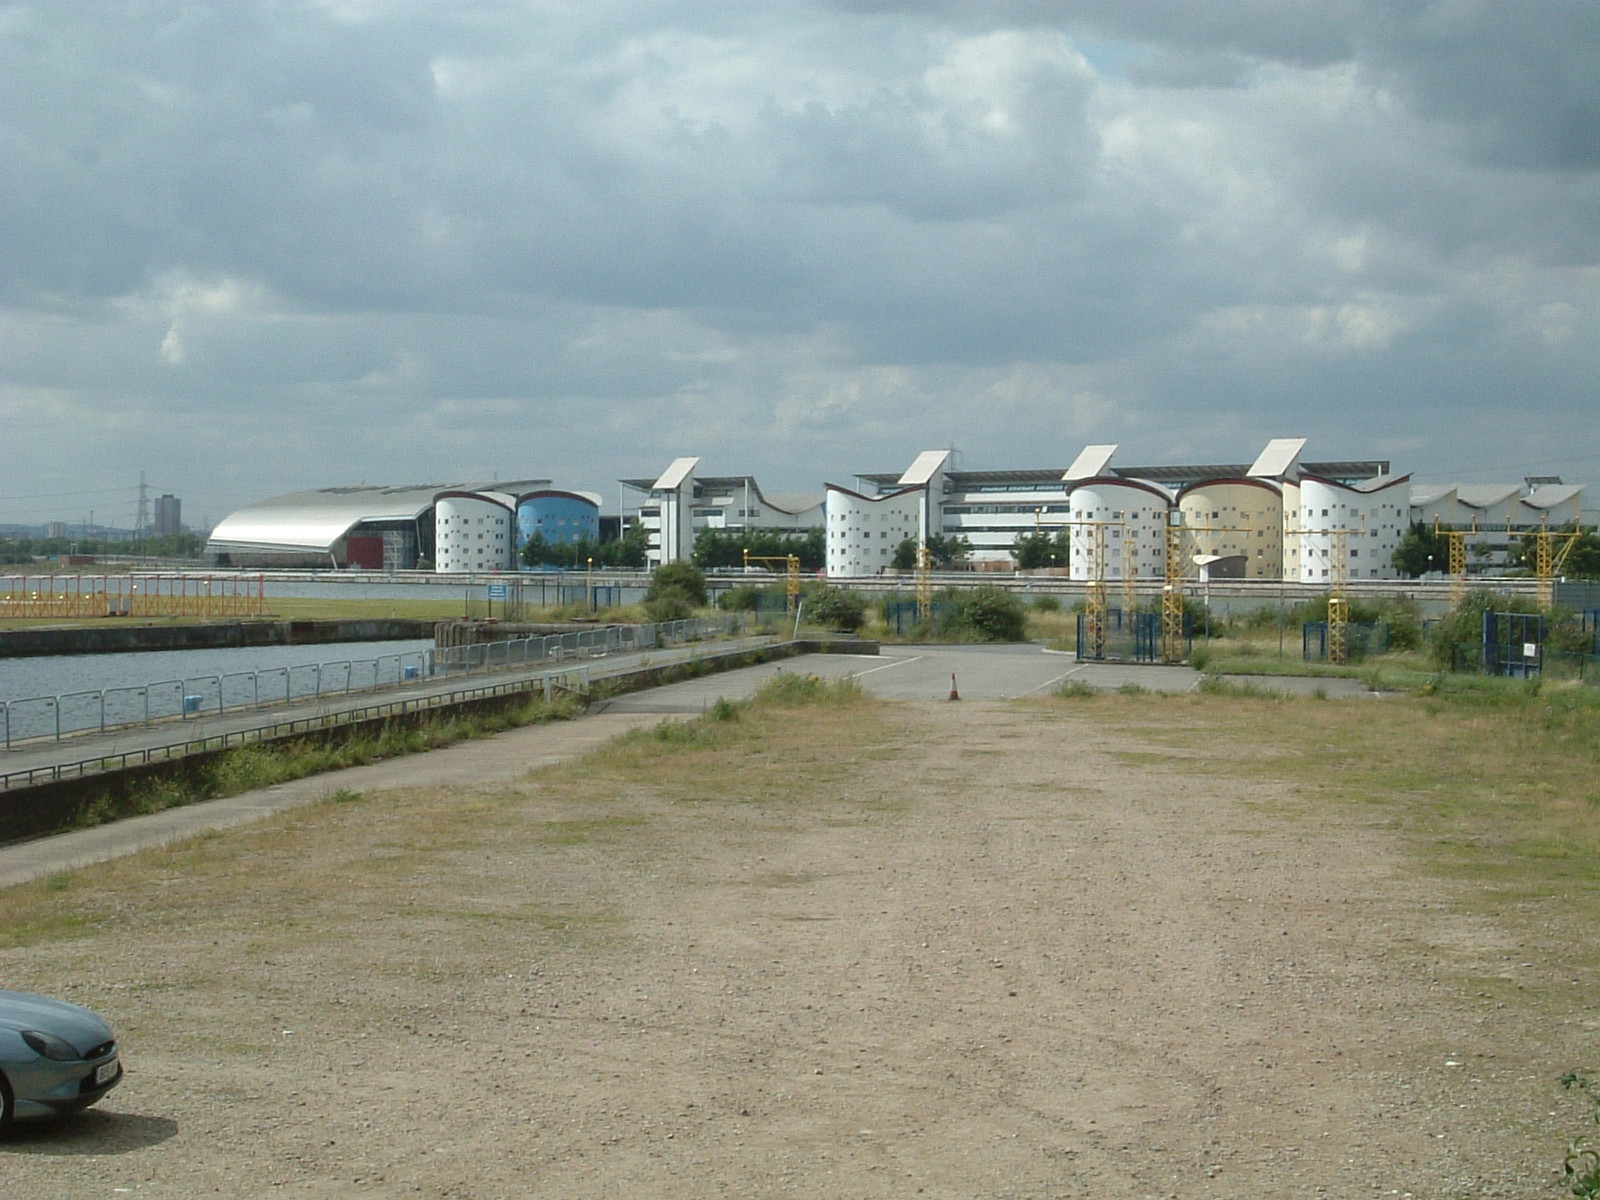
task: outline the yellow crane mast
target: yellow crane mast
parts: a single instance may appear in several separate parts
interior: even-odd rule
[[[770,563],[783,564],[785,569],[786,610],[792,614],[797,611],[801,589],[800,568],[800,560],[796,555],[778,556],[767,556],[751,555],[747,550],[743,550],[744,565],[747,573],[751,563]]]
[[[1085,643],[1090,648],[1091,658],[1104,659],[1107,639],[1108,603],[1105,575],[1106,559],[1106,522],[1074,522],[1070,524],[1083,528],[1087,537],[1088,580],[1085,589]]]
[[[1168,663],[1183,662],[1183,641],[1185,545],[1186,536],[1204,533],[1244,533],[1247,545],[1251,526],[1194,525],[1169,523],[1166,533],[1165,570],[1162,594],[1162,660]]]
[[[1468,530],[1442,529],[1436,516],[1434,524],[1435,537],[1445,542],[1447,554],[1447,568],[1450,581],[1450,601],[1452,609],[1459,607],[1467,592],[1467,540],[1477,533],[1475,516]]]
[[[1581,537],[1581,529],[1576,528],[1570,531],[1549,531],[1547,523],[1534,534],[1536,593],[1537,601],[1541,608],[1548,609],[1554,605],[1555,580],[1570,553]]]
[[[916,567],[916,589],[918,621],[925,624],[932,620],[933,591],[932,586],[932,570],[933,560],[931,551],[924,542],[917,548]]]
[[[1036,532],[1046,523],[1067,529],[1069,539],[1069,567],[1070,563],[1070,539],[1075,536],[1082,539],[1082,550],[1087,563],[1085,594],[1084,642],[1091,648],[1093,657],[1104,658],[1108,634],[1107,531],[1111,529],[1121,530],[1124,549],[1123,573],[1124,617],[1126,622],[1137,597],[1132,565],[1135,560],[1136,541],[1129,532],[1127,520],[1045,520],[1040,510],[1035,510]]]
[[[1349,602],[1347,593],[1348,571],[1348,529],[1328,530],[1330,563],[1327,632],[1327,659],[1330,664],[1343,665],[1349,662]]]
[[[1305,539],[1314,536],[1325,536],[1328,540],[1328,576],[1327,659],[1330,664],[1345,665],[1349,660],[1349,624],[1350,604],[1348,594],[1349,562],[1349,538],[1351,534],[1366,535],[1365,519],[1357,529],[1339,527],[1308,529],[1286,529],[1286,536],[1299,536],[1302,540],[1302,562],[1310,563],[1311,555]]]

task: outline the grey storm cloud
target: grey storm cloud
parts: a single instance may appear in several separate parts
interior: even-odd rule
[[[481,473],[485,444],[506,468],[597,488],[683,452],[793,488],[906,461],[925,444],[959,444],[973,464],[1069,460],[1083,441],[1123,440],[1149,460],[1181,445],[1237,460],[1270,435],[1305,434],[1329,456],[1411,446],[1401,469],[1465,472],[1559,459],[1576,478],[1595,473],[1600,160],[1600,5],[1576,2],[1190,0],[609,4],[308,0],[292,4],[0,4],[0,124],[9,168],[1,177],[0,438],[68,449],[16,462],[4,499],[148,470],[166,486],[231,502],[341,478]],[[220,446],[279,437],[293,452],[253,455],[251,481],[217,460]],[[1513,436],[1482,444],[1493,411],[1514,403],[1522,417]],[[528,428],[524,464],[507,460],[506,426]],[[118,435],[72,435],[91,420]],[[282,432],[322,423],[331,437]]]

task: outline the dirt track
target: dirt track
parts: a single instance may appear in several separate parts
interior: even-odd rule
[[[1202,753],[1166,752],[1063,707],[925,703],[893,707],[842,761],[818,760],[841,781],[818,796],[774,787],[665,795],[615,772],[603,816],[551,780],[457,796],[449,808],[402,795],[316,809],[127,864],[73,885],[97,922],[83,935],[0,952],[0,978],[84,1000],[119,1021],[129,1062],[129,1082],[74,1125],[0,1138],[0,1195],[38,1200],[90,1196],[494,1197],[561,1196],[1307,1197],[1551,1195],[1568,1124],[1547,1119],[1577,1029],[1553,1046],[1461,979],[1517,971],[1532,954],[1414,878],[1382,823],[1355,811],[1283,812],[1284,765],[1217,773]],[[463,836],[462,808],[481,813],[481,833]]]

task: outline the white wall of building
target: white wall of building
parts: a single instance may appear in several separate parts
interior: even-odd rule
[[[453,493],[440,496],[435,506],[436,571],[443,573],[510,571],[515,569],[516,522],[511,497],[500,499],[489,495]]]
[[[648,493],[636,511],[649,539],[646,559],[653,568],[665,562],[690,560],[700,533],[705,530],[771,529],[805,531],[824,524],[824,501],[814,493],[798,496],[764,496],[752,477],[699,475],[695,469],[699,458],[679,458],[648,488],[640,481],[623,481],[625,487]],[[623,504],[624,515],[628,510],[625,492]]]
[[[1300,479],[1297,554],[1292,557],[1299,573],[1289,577],[1306,583],[1329,584],[1334,578],[1333,554],[1343,553],[1348,580],[1391,579],[1398,577],[1391,558],[1410,521],[1410,485],[1407,476],[1353,487],[1307,475]]]
[[[1244,557],[1244,578],[1277,580],[1283,578],[1284,495],[1282,485],[1268,479],[1236,478],[1206,481],[1184,489],[1177,502],[1183,526],[1190,531],[1185,538],[1185,550],[1190,556]]]
[[[1542,528],[1559,529],[1575,521],[1590,526],[1594,522],[1583,510],[1585,488],[1581,485],[1546,484],[1526,490],[1518,484],[1459,484],[1442,486],[1420,486],[1412,489],[1408,520],[1428,527],[1467,532],[1468,571],[1495,573],[1505,569],[1522,536]]]
[[[911,488],[875,498],[833,485],[826,485],[826,572],[831,577],[872,576],[891,568],[895,549],[907,538],[918,538],[925,489]]]
[[[1013,560],[1013,547],[1019,535],[1032,533],[1037,529],[1053,533],[1068,515],[1069,505],[1063,489],[1058,485],[1052,488],[1034,490],[1010,489],[978,490],[948,494],[937,500],[931,531],[949,537],[965,537],[973,549],[969,561],[1007,563]]]
[[[1073,485],[1068,499],[1070,579],[1085,581],[1095,578],[1096,529],[1103,541],[1099,549],[1105,554],[1100,578],[1111,581],[1133,578],[1161,578],[1165,570],[1165,533],[1171,500],[1167,493],[1151,485],[1108,477],[1090,479]]]

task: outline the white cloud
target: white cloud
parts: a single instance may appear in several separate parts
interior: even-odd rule
[[[454,471],[512,422],[543,431],[520,469],[611,494],[612,475],[649,469],[668,447],[791,490],[905,461],[923,445],[961,444],[971,466],[1070,459],[1084,440],[1235,458],[1286,428],[1354,454],[1381,442],[1464,462],[1495,453],[1493,414],[1514,396],[1522,438],[1594,457],[1594,422],[1575,421],[1600,385],[1599,31],[1595,6],[1554,0],[1537,20],[1517,6],[1282,5],[1281,0],[1090,0],[1067,11],[1032,0],[921,3],[444,5],[358,0],[261,7],[218,3],[179,6],[34,6],[0,18],[0,221],[5,225],[0,396],[12,432],[65,449],[25,464],[14,487],[52,492],[145,467],[164,487],[241,500],[346,473],[424,478]],[[67,415],[88,411],[165,438],[76,439]],[[279,443],[242,480],[227,447],[259,435]]]

